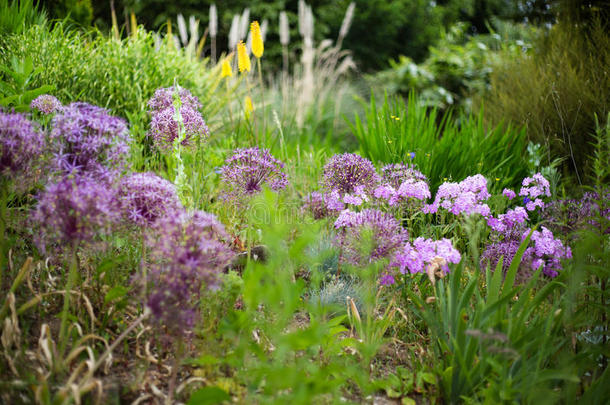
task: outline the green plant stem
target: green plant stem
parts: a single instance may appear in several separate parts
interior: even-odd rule
[[[8,190],[9,184],[8,180],[0,180],[0,290],[4,290],[4,277],[5,255],[5,247],[6,239],[5,235],[7,227],[7,218]]]
[[[261,63],[260,58],[257,58],[257,67],[261,91],[261,95],[262,115],[262,119],[263,133],[266,138],[266,126],[265,107],[264,86],[262,75]]]
[[[171,374],[169,382],[168,390],[168,394],[165,401],[166,405],[173,405],[173,399],[178,371],[179,366],[181,361],[183,348],[183,342],[182,337],[179,337],[176,344],[177,346],[176,351],[176,355],[173,361]]]
[[[62,355],[65,351],[66,345],[67,344],[66,337],[68,319],[68,315],[70,307],[70,295],[77,275],[78,261],[77,252],[78,246],[78,242],[74,242],[72,248],[68,277],[65,289],[64,299],[64,303],[61,316],[61,320],[59,336],[60,352]]]

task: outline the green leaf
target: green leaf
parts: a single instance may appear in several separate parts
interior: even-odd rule
[[[217,404],[221,403],[225,401],[231,401],[231,396],[227,392],[217,387],[211,386],[209,387],[205,387],[194,392],[187,403],[187,405],[200,405]]]
[[[124,298],[129,290],[128,288],[120,285],[117,285],[111,289],[107,292],[104,298],[104,303],[107,304],[114,301],[119,299]]]

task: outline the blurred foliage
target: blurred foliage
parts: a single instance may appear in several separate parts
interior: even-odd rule
[[[60,20],[67,19],[71,22],[78,24],[84,27],[90,26],[93,20],[93,6],[91,0],[41,0],[40,3],[47,11],[51,19],[58,19]]]
[[[0,35],[16,34],[20,33],[29,26],[35,24],[41,25],[46,23],[46,12],[40,10],[33,0],[24,0],[20,1],[16,0],[0,0]]]
[[[366,109],[366,117],[363,121],[357,114],[352,129],[359,141],[362,155],[380,164],[387,163],[413,162],[429,179],[431,189],[435,190],[444,181],[460,181],[474,173],[480,173],[491,179],[490,189],[499,191],[504,187],[516,187],[528,173],[524,158],[526,147],[525,131],[505,125],[499,125],[489,128],[484,125],[482,114],[461,116],[458,122],[451,113],[441,113],[436,108],[431,109],[421,104],[417,96],[411,92],[406,103],[399,97],[386,97],[383,103],[376,104],[374,95]],[[409,156],[410,152],[416,153],[414,159]]]
[[[472,36],[467,34],[468,26],[464,23],[459,23],[442,32],[440,40],[429,49],[429,56],[420,64],[415,63],[413,59],[401,55],[397,61],[390,61],[391,68],[370,77],[369,81],[373,88],[393,94],[407,95],[410,91],[415,91],[426,105],[444,109],[455,106],[468,112],[472,111],[472,96],[488,90],[490,86],[490,76],[495,66],[501,64],[506,58],[513,58],[530,49],[529,40],[532,31],[524,26],[495,21],[499,29],[489,34]]]
[[[610,97],[610,78],[607,70],[610,65],[610,38],[607,27],[601,18],[588,25],[575,25],[563,20],[546,32],[542,32],[532,51],[498,65],[491,77],[490,91],[477,99],[475,104],[485,106],[485,118],[492,123],[506,120],[526,127],[530,139],[549,148],[553,157],[564,158],[563,169],[575,176],[578,182],[584,182],[591,169],[590,161],[592,136],[595,130],[595,117],[604,117],[609,113]]]

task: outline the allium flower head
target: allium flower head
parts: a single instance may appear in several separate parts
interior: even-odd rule
[[[44,135],[35,124],[28,120],[24,114],[0,112],[0,175],[9,175],[14,176],[28,171],[34,159],[41,153],[44,142]]]
[[[344,251],[345,258],[353,264],[362,266],[374,261],[390,257],[408,238],[408,233],[398,222],[393,216],[375,209],[366,209],[360,212],[355,212],[348,210],[343,210],[335,222],[335,228],[339,230],[338,237],[338,243]],[[372,245],[370,251],[363,251],[362,246],[364,234],[366,231],[370,232]]]
[[[278,191],[286,187],[288,183],[287,176],[283,171],[284,167],[284,163],[274,158],[267,149],[253,148],[236,149],[231,157],[225,160],[225,164],[221,169],[221,175],[222,181],[227,188],[225,197],[234,198],[253,195],[262,190],[263,185],[268,185],[273,191]]]
[[[98,234],[107,232],[112,224],[118,220],[120,212],[115,190],[104,183],[99,182],[89,177],[80,177],[72,178],[66,177],[56,183],[50,183],[38,198],[38,204],[33,218],[39,225],[41,229],[41,237],[38,243],[40,249],[44,252],[47,242],[70,245],[76,243],[91,241]]]
[[[318,192],[313,192],[305,197],[303,209],[311,213],[314,219],[319,219],[327,217],[329,215],[329,211],[326,205],[325,199],[323,194]]]
[[[363,186],[365,191],[369,192],[372,191],[379,181],[379,177],[372,162],[358,155],[349,153],[334,155],[324,167],[324,185],[328,191],[336,190],[341,194],[350,193],[354,192],[358,186]]]
[[[63,174],[86,175],[105,180],[111,180],[124,171],[128,166],[129,144],[131,138],[124,121],[120,118],[109,115],[108,111],[102,108],[85,103],[70,103],[54,116],[52,123],[51,139],[57,146],[58,152],[55,157],[55,170]]]
[[[153,114],[174,106],[174,96],[177,94],[180,100],[181,105],[189,107],[194,110],[199,110],[202,106],[197,97],[193,95],[190,91],[182,87],[173,86],[166,88],[160,88],[156,90],[152,98],[148,102],[149,111],[153,116]]]
[[[121,179],[119,187],[118,195],[121,205],[123,215],[127,220],[138,226],[145,227],[156,225],[157,221],[167,216],[174,216],[179,214],[183,208],[176,191],[174,184],[160,177],[153,173],[150,172],[146,173],[134,173]]]
[[[194,326],[198,313],[200,292],[203,284],[206,288],[216,288],[218,283],[218,275],[230,261],[232,253],[223,240],[226,236],[224,228],[213,215],[200,211],[161,218],[158,231],[147,240],[151,253],[151,268],[150,277],[151,287],[147,303],[157,321],[166,326],[171,334],[184,334]]]
[[[153,112],[148,135],[153,138],[157,147],[162,150],[166,150],[173,147],[173,142],[180,136],[180,124],[176,118],[176,110],[174,106],[172,106]],[[184,146],[190,146],[195,138],[204,139],[209,135],[209,129],[199,111],[187,104],[180,107],[180,114],[184,128],[184,138],[181,144]]]
[[[48,115],[58,111],[63,107],[60,101],[55,97],[51,95],[46,94],[39,96],[32,101],[30,105],[30,109],[35,109],[41,112],[46,115]]]

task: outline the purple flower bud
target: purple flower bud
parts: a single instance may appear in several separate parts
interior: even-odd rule
[[[30,105],[30,109],[35,109],[41,112],[46,115],[48,115],[61,110],[63,106],[59,100],[55,97],[51,95],[46,94],[39,96],[32,101]]]

